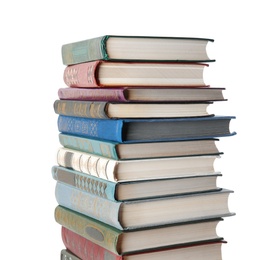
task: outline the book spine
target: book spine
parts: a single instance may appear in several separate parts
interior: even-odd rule
[[[60,144],[67,148],[78,150],[83,152],[105,157],[111,159],[118,160],[119,158],[118,153],[117,155],[116,147],[117,143],[111,142],[104,142],[97,140],[88,138],[84,138],[76,136],[68,135],[59,133],[59,140]]]
[[[118,142],[122,142],[122,129],[123,121],[121,120],[107,119],[103,119],[85,118],[60,115],[59,114],[57,125],[58,123],[58,128],[59,132],[66,134],[70,134],[79,136],[83,137],[100,139],[110,141]]]
[[[69,87],[65,88],[60,88],[58,91],[58,97],[63,100],[73,100],[94,101],[111,101],[122,102],[126,102],[128,101],[124,92],[126,92],[126,89],[119,88],[111,88],[113,89],[105,88],[95,88],[91,89],[79,88],[72,88]]]
[[[62,60],[64,65],[70,65],[84,62],[105,59],[107,59],[107,54],[105,49],[106,47],[105,40],[106,42],[107,37],[104,36],[82,41],[66,44],[62,46]]]
[[[87,239],[68,229],[64,227],[63,226],[61,230],[62,240],[67,249],[79,257],[83,260],[97,259],[98,260],[121,260],[123,256],[119,256],[97,244]],[[95,231],[96,235],[98,232],[96,229]]]
[[[68,168],[57,166],[53,166],[52,169],[52,176],[55,180],[72,186],[78,189],[97,196],[114,201],[116,201],[115,196],[116,186],[117,184],[113,182],[108,181],[104,179],[89,175],[73,170],[68,169]]]
[[[116,202],[102,198],[75,188],[57,181],[55,191],[55,196],[58,204],[62,206],[105,223],[111,226],[121,230],[123,229],[119,222],[119,215],[120,207],[122,203],[120,202]]]
[[[63,148],[59,148],[57,155],[57,162],[60,166],[73,169],[73,170],[77,171],[111,181],[116,182],[115,170],[115,166],[117,162],[107,158],[97,156],[90,154]]]
[[[117,253],[117,242],[122,231],[105,224],[105,223],[101,222],[78,213],[78,212],[69,209],[58,205],[55,209],[54,216],[57,223],[64,227],[85,238],[112,252]]]
[[[63,74],[63,79],[66,85],[70,87],[75,87],[82,88],[80,87],[87,88],[94,88],[99,87],[99,84],[96,77],[97,74],[96,71],[101,61],[94,61],[90,62],[72,65],[66,67]]]
[[[54,105],[54,110],[56,114],[58,114],[70,116],[80,117],[93,118],[106,119],[110,118],[107,115],[106,110],[107,102],[93,102],[83,101],[61,100],[55,100]]]

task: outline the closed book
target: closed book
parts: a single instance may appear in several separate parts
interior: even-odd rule
[[[90,241],[86,242],[86,246],[91,246],[92,248],[88,251],[82,252],[82,247],[78,248],[75,248],[74,252],[81,256],[81,260],[144,260],[161,260],[170,259],[170,255],[172,260],[181,260],[181,256],[183,259],[206,260],[222,260],[222,244],[226,243],[226,241],[221,241],[209,242],[178,246],[171,247],[164,249],[158,249],[146,252],[137,253],[122,255],[118,255],[114,254]],[[61,254],[61,260],[80,260],[77,256],[72,253],[67,249],[62,249]]]
[[[117,255],[124,255],[132,253],[141,252],[156,249],[160,250],[172,246],[179,246],[194,243],[199,243],[211,241],[219,241],[223,239],[217,233],[217,227],[222,218],[217,218],[167,225],[150,228],[132,230],[128,231],[123,230],[119,230],[93,218],[88,217],[75,211],[69,209],[58,205],[55,209],[55,221],[62,226],[62,238],[65,245],[69,250],[78,254],[87,251],[92,255],[92,247],[94,246],[98,249],[101,247]],[[73,245],[75,241],[76,245],[83,246],[81,252],[75,248],[79,246]],[[85,243],[90,243],[89,245]]]
[[[176,157],[143,159],[127,160],[116,160],[107,158],[62,147],[57,150],[57,164],[60,166],[70,168],[77,171],[92,175],[115,182],[124,181],[130,181],[169,178],[184,177],[213,174],[215,173],[214,162],[221,156],[217,155],[197,156],[190,156]]]
[[[161,249],[156,249],[151,251],[145,252],[128,254],[124,255],[118,255],[111,252],[105,249],[90,241],[83,240],[87,242],[84,247],[92,248],[89,250],[82,251],[82,247],[75,248],[74,252],[78,254],[81,258],[81,260],[145,260],[163,260],[167,259],[178,260],[184,259],[205,260],[222,260],[222,244],[227,243],[224,240],[220,241],[201,243],[187,245],[175,246],[167,248]],[[61,250],[61,260],[79,260],[79,258],[66,249]],[[75,241],[76,246],[77,245],[77,241]]]
[[[138,88],[140,87],[135,87],[103,88],[77,88],[66,87],[58,89],[58,97],[63,100],[78,100],[95,101],[138,102],[198,102],[221,101],[226,101],[223,94],[224,88],[206,87],[170,87],[166,88],[160,87],[146,87]]]
[[[207,86],[204,80],[204,70],[209,64],[195,63],[167,62],[142,62],[100,61],[92,61],[68,66],[64,69],[63,78],[66,85],[70,87],[86,88],[109,87],[184,87],[203,87]]]
[[[127,118],[168,118],[185,117],[189,117],[212,116],[212,114],[208,113],[208,107],[211,103],[207,102],[197,103],[198,102],[192,103],[123,103],[111,102],[87,101],[65,100],[58,100],[60,99],[54,101],[53,107],[56,114],[70,116],[92,118],[104,119]]]
[[[208,58],[207,45],[209,42],[213,42],[213,39],[186,37],[140,36],[105,35],[97,37],[69,43],[62,45],[62,58],[63,64],[68,65],[90,61],[97,60],[144,60],[187,61],[215,61]]]
[[[220,140],[218,139],[212,139],[190,140],[181,141],[163,142],[155,142],[149,143],[145,142],[133,143],[121,143],[109,141],[98,140],[93,138],[89,138],[59,133],[59,142],[63,147],[84,152],[117,160],[153,158],[170,157],[181,156],[204,155],[218,155],[223,153],[218,150],[216,143]]]
[[[66,134],[79,135],[77,136],[87,137],[123,143],[130,142],[143,142],[170,141],[195,139],[214,138],[233,135],[236,133],[230,132],[229,125],[231,120],[235,118],[231,116],[216,116],[204,117],[182,118],[152,119],[104,119],[86,118],[60,115],[59,114],[57,123],[59,132]]]
[[[187,195],[180,195],[169,197],[163,197],[157,198],[118,202],[114,201],[83,191],[71,186],[57,181],[56,183],[55,196],[58,204],[87,216],[98,220],[116,228],[122,230],[127,230],[141,228],[154,227],[162,225],[173,224],[183,222],[199,220],[210,218],[223,217],[232,215],[228,207],[228,197],[232,191],[224,189],[217,191],[194,193]]]
[[[121,201],[143,199],[159,197],[173,196],[183,194],[187,194],[197,192],[205,192],[219,190],[216,183],[218,178],[221,174],[198,175],[190,177],[174,178],[154,179],[143,181],[129,181],[121,182],[111,181],[91,175],[87,174],[64,167],[58,166],[52,166],[52,176],[55,180],[74,187],[80,190],[114,201]]]

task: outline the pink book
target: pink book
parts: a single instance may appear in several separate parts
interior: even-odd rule
[[[182,87],[205,87],[206,85],[204,81],[203,74],[204,68],[208,66],[207,64],[195,63],[169,62],[134,62],[102,61],[96,61],[88,62],[67,66],[64,71],[63,78],[66,85],[70,87],[92,88],[101,87]]]
[[[129,88],[124,87],[116,88],[77,88],[68,87],[64,88],[60,88],[58,91],[58,95],[60,99],[71,100],[96,101],[105,101],[128,102],[201,102],[222,101],[226,100],[223,95],[224,88],[198,87],[193,88],[189,87],[175,88],[150,88],[152,87],[142,88],[133,87]]]

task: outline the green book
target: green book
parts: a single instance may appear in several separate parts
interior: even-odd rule
[[[103,35],[103,36],[65,44],[62,47],[62,59],[64,65],[69,65],[98,60],[111,60],[144,61],[167,61],[204,62],[215,61],[209,58],[206,47],[208,42],[212,42],[215,40],[206,38],[174,37],[142,36]]]
[[[71,231],[100,246],[116,254],[121,255],[135,252],[139,252],[159,248],[165,248],[170,246],[209,241],[218,241],[223,239],[217,235],[217,227],[222,218],[214,218],[201,221],[196,221],[173,224],[143,229],[138,229],[129,231],[119,230],[93,218],[81,214],[68,208],[59,205],[55,208],[55,212],[54,214],[56,222],[66,229]],[[73,238],[66,237],[65,241],[69,241]],[[71,234],[66,234],[64,229],[63,235],[71,236]]]

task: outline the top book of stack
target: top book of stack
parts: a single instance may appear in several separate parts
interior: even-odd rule
[[[64,65],[70,65],[92,61],[100,60],[123,61],[154,61],[177,62],[175,61],[184,62],[213,62],[214,60],[209,58],[207,51],[207,44],[214,41],[213,39],[201,38],[179,37],[138,36],[104,35],[106,36],[103,36],[62,45],[62,59]]]

